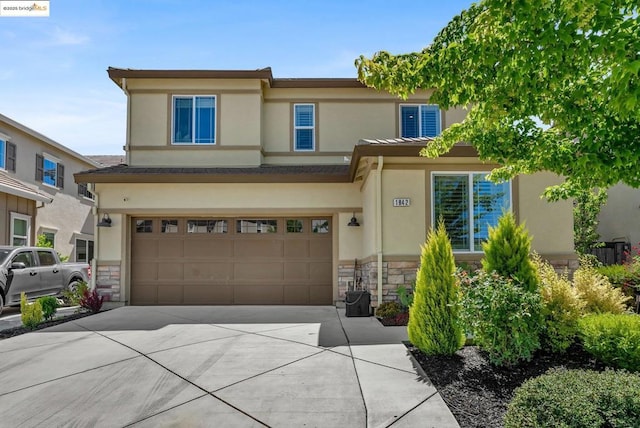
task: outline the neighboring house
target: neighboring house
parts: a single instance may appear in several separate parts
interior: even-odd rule
[[[87,262],[92,259],[94,246],[93,238],[95,225],[92,211],[93,197],[85,184],[75,184],[72,178],[75,173],[91,168],[97,168],[98,164],[66,147],[35,131],[5,116],[0,114],[0,245],[35,245],[38,235],[44,234],[58,252],[70,260]]]
[[[608,189],[608,198],[606,203],[600,211],[598,232],[602,241],[609,242],[627,242],[636,247],[640,246],[640,189],[630,187],[624,184],[618,184]]]
[[[109,166],[113,166],[125,163],[125,155],[87,155],[86,157],[90,159],[98,164],[102,167]]]
[[[494,185],[484,178],[492,166],[480,162],[474,149],[462,143],[437,160],[418,157],[419,151],[445,128],[464,119],[465,110],[442,111],[429,103],[429,91],[418,92],[405,101],[366,87],[354,79],[274,79],[270,68],[252,71],[140,70],[109,68],[108,75],[128,95],[128,120],[125,164],[75,174],[76,182],[94,185],[99,220],[110,218],[110,227],[98,227],[97,287],[112,300],[132,304],[332,304],[343,299],[346,290],[355,285],[371,290],[374,304],[395,298],[397,285],[412,283],[428,228],[442,215],[446,221],[458,261],[476,264],[482,257],[480,242],[487,236],[487,224],[494,224],[504,208],[513,210],[520,221],[525,221],[533,237],[533,248],[558,266],[575,267],[571,203],[548,203],[540,197],[545,187],[560,182],[558,177],[547,172],[518,178],[509,183]]]

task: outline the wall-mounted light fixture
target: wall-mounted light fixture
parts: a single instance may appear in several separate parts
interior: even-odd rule
[[[349,222],[347,226],[354,227],[359,227],[360,225],[355,216],[355,213],[353,213],[353,215]]]
[[[97,223],[97,227],[111,227],[112,223],[112,221],[107,213],[104,213],[102,219]]]

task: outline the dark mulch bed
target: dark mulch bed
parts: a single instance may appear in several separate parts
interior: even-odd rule
[[[68,315],[55,319],[51,321],[46,321],[40,324],[34,329],[30,329],[23,326],[7,329],[0,331],[0,340],[9,338],[23,334],[39,330],[50,327],[67,322],[93,315],[93,312],[81,312]]]
[[[538,376],[553,368],[584,369],[603,370],[605,366],[594,359],[580,347],[577,343],[571,347],[566,354],[561,355],[538,352],[530,362],[510,367],[497,367],[490,364],[487,355],[474,346],[466,346],[452,356],[427,356],[411,345],[407,345],[409,349],[447,404],[462,428],[489,427],[501,427],[504,414],[516,388],[529,378]]]

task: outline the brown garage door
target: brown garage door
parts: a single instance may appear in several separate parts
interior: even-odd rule
[[[180,218],[174,217],[152,218],[132,218],[131,242],[132,252],[131,303],[136,305],[209,304],[280,304],[303,305],[332,304],[332,246],[330,218],[323,217],[251,218]]]

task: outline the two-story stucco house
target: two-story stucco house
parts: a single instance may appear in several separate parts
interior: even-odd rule
[[[418,157],[419,151],[446,127],[465,118],[465,110],[444,111],[429,103],[429,91],[419,92],[406,101],[368,88],[355,79],[274,79],[270,68],[251,71],[141,70],[109,68],[108,75],[128,96],[128,120],[125,164],[75,174],[76,182],[90,184],[95,192],[99,220],[110,218],[110,227],[98,227],[96,255],[98,289],[115,301],[132,304],[330,304],[340,301],[348,287],[361,286],[372,292],[374,305],[395,297],[396,286],[412,282],[427,231],[438,217],[444,217],[458,260],[476,263],[482,256],[480,244],[504,208],[513,210],[520,221],[526,221],[536,250],[558,266],[574,264],[571,203],[549,203],[539,197],[545,187],[559,181],[553,174],[538,173],[495,186],[484,177],[492,167],[479,161],[472,146],[461,144],[437,160]]]
[[[99,164],[31,129],[5,116],[0,114],[0,245],[35,245],[38,235],[44,234],[58,252],[72,261],[88,262],[93,258],[94,244],[93,236],[94,232],[93,198],[85,184],[76,185],[72,178],[75,173],[91,168],[96,168]]]

